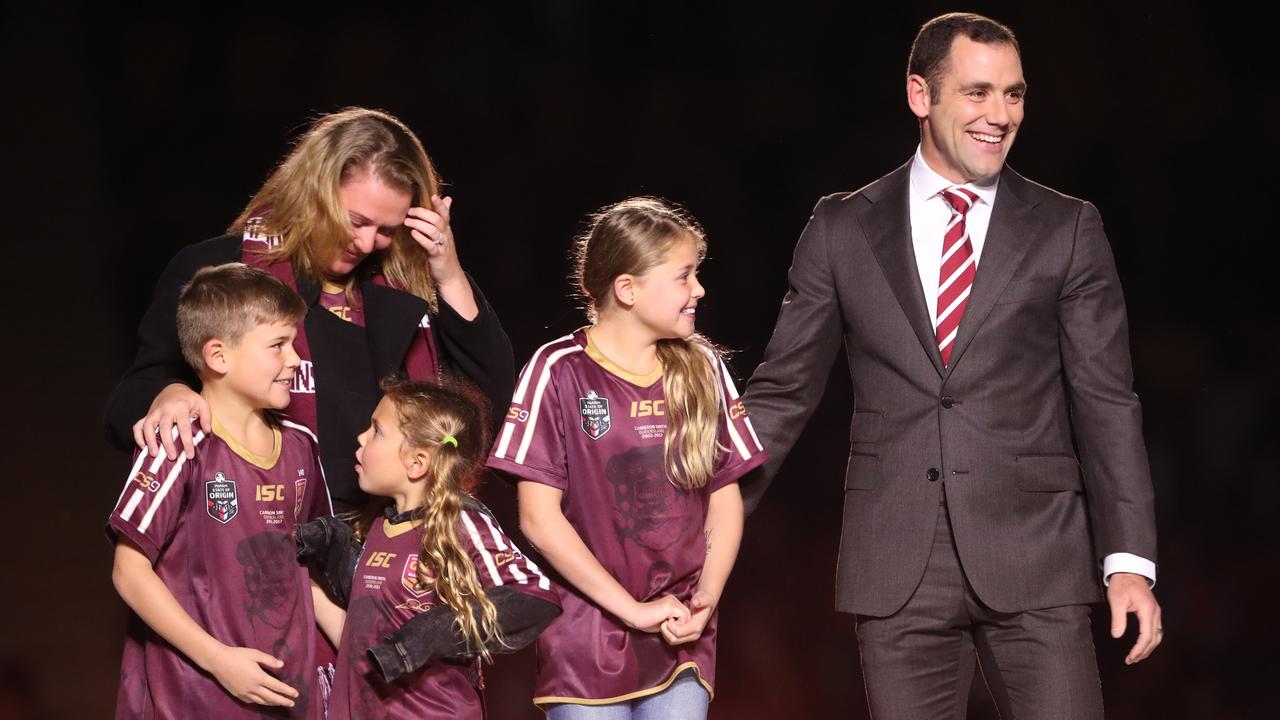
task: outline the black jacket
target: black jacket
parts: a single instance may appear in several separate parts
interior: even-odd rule
[[[317,432],[327,481],[337,511],[364,506],[364,496],[358,488],[353,459],[357,435],[368,427],[370,416],[381,395],[377,385],[381,378],[400,369],[427,305],[420,297],[372,283],[373,263],[365,262],[359,270],[358,283],[365,307],[366,326],[362,331],[319,306],[320,285],[299,275],[296,288],[309,307],[304,323],[315,367],[317,392]],[[151,303],[138,327],[139,351],[109,399],[105,417],[110,439],[120,448],[133,448],[132,425],[145,415],[156,395],[166,386],[177,381],[198,390],[200,381],[181,355],[176,328],[176,308],[181,289],[200,268],[241,260],[242,236],[234,234],[211,239],[180,250],[159,278]],[[480,312],[474,320],[466,321],[442,300],[431,324],[442,374],[449,379],[465,378],[487,398],[494,428],[500,423],[514,388],[513,348],[494,311],[468,275]],[[351,352],[363,342],[368,352]]]

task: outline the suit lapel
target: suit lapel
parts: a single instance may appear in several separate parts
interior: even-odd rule
[[[862,193],[872,204],[859,214],[862,227],[878,263],[917,337],[940,376],[944,373],[925,299],[911,236],[909,199],[909,162]]]
[[[1038,202],[1029,196],[1026,180],[1007,166],[1002,174],[999,188],[971,292],[960,323],[947,374],[955,368],[1028,251],[1039,228],[1033,212]]]

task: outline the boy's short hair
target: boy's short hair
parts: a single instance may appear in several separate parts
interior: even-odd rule
[[[306,314],[306,306],[303,300],[287,285],[266,271],[236,262],[200,269],[181,291],[177,311],[177,328],[182,355],[201,377],[208,370],[203,358],[203,347],[210,339],[219,339],[235,347],[242,337],[260,324],[277,322],[296,323]]]

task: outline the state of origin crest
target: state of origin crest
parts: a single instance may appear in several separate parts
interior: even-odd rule
[[[587,396],[579,399],[581,418],[581,426],[584,432],[593,440],[597,440],[610,430],[611,424],[608,398],[600,397],[595,390],[588,390]]]
[[[207,512],[210,517],[224,525],[231,521],[238,513],[238,495],[235,481],[228,479],[223,472],[216,472],[213,480],[205,483]]]

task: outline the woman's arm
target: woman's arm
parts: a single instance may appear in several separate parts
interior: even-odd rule
[[[463,374],[481,391],[489,403],[491,430],[500,426],[515,388],[515,364],[511,343],[496,313],[472,278],[464,274],[464,280],[469,286],[479,313],[468,321],[443,295],[433,326],[437,343],[450,366]]]
[[[665,620],[687,618],[690,612],[679,600],[669,595],[647,602],[639,602],[601,565],[560,510],[562,491],[537,482],[521,481],[518,486],[520,523],[525,535],[567,581],[593,601],[631,628],[647,632],[656,632]]]
[[[433,196],[430,200],[431,207],[411,208],[405,222],[413,237],[427,252],[431,277],[436,286],[440,301],[432,326],[436,341],[450,365],[474,383],[488,400],[493,430],[500,425],[514,388],[515,367],[511,344],[499,320],[475,282],[462,268],[450,223],[452,198]]]

